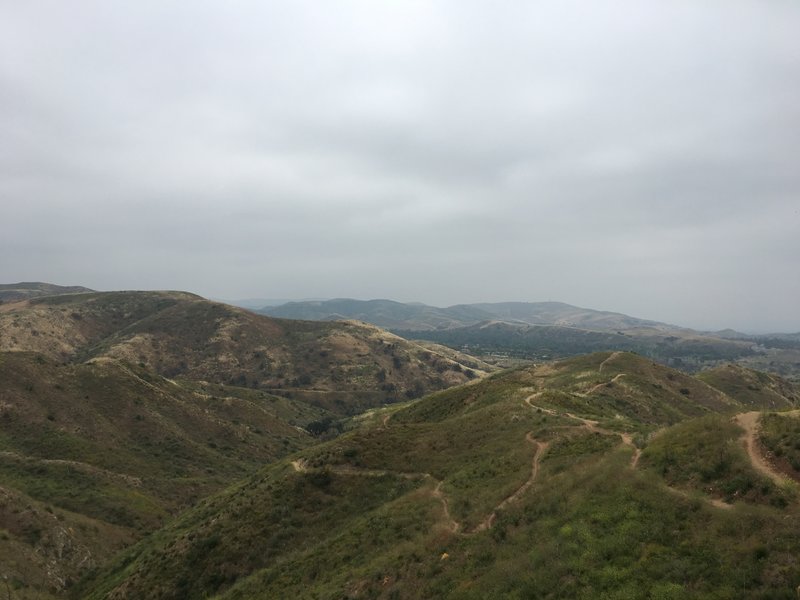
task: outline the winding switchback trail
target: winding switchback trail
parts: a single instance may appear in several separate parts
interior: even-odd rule
[[[538,475],[542,457],[549,446],[548,442],[538,441],[534,439],[530,431],[524,440],[536,446],[531,465],[531,473],[528,479],[513,493],[501,501],[486,518],[473,528],[468,531],[462,531],[462,525],[452,517],[447,497],[442,490],[444,482],[433,477],[430,473],[400,472],[385,470],[364,469],[345,465],[335,465],[318,468],[309,467],[305,459],[297,459],[289,462],[296,473],[307,473],[313,471],[326,471],[342,475],[376,477],[391,475],[411,479],[428,479],[436,483],[429,493],[441,503],[442,508],[443,520],[451,533],[463,535],[471,535],[491,528],[497,517],[497,511],[518,500],[532,486]]]

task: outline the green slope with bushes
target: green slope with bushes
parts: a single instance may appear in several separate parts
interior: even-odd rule
[[[74,589],[77,598],[236,598],[792,598],[800,581],[800,506],[792,483],[776,484],[753,467],[739,439],[743,433],[730,417],[751,409],[754,401],[740,402],[698,380],[627,353],[601,353],[540,367],[500,373],[478,383],[434,394],[403,407],[372,415],[360,428],[282,460],[195,507],[123,553]]]

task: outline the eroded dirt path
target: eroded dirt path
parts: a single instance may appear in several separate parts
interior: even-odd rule
[[[530,408],[540,412],[555,416],[565,416],[581,422],[583,427],[590,431],[606,435],[618,435],[622,438],[622,442],[633,449],[633,453],[630,465],[632,469],[636,469],[642,452],[634,443],[632,434],[608,430],[603,428],[598,427],[598,421],[579,417],[571,413],[558,413],[554,410],[535,405],[533,402],[542,395],[543,392],[537,392],[525,398],[524,403]],[[615,381],[626,375],[622,373],[614,377],[611,381]],[[610,360],[613,356],[605,360]],[[606,384],[600,384],[601,387]]]
[[[604,367],[608,363],[620,356],[623,352],[615,351],[617,352],[613,352],[610,356],[600,363],[598,370],[598,373],[602,373],[602,371]]]
[[[524,399],[524,403],[533,409],[550,415],[557,415],[556,411],[535,405],[534,406],[533,401],[540,397],[544,392],[537,392],[529,396]]]
[[[620,373],[615,375],[612,379],[607,382],[594,385],[590,390],[581,396],[585,396],[583,397],[590,395],[603,388],[608,387],[612,384],[616,384],[619,380],[628,375],[625,373]]]
[[[12,451],[0,451],[0,460],[4,458],[20,462],[25,462],[46,465],[59,465],[68,466],[92,475],[101,476],[105,478],[123,482],[124,484],[136,487],[141,487],[142,483],[141,478],[126,474],[112,471],[87,463],[78,461],[61,459],[47,459],[23,455]]]
[[[635,445],[632,434],[614,431],[598,427],[598,421],[588,419],[577,416],[571,413],[565,413],[565,416],[582,422],[584,427],[591,432],[606,435],[616,435],[621,437],[622,443],[632,448],[633,453],[630,465],[634,470],[637,466],[642,450]]]
[[[705,496],[697,498],[706,501],[710,504],[718,508],[725,510],[729,510],[733,508],[733,504],[729,504],[719,499],[718,499]],[[689,492],[664,484],[664,487],[671,493],[686,499],[692,499],[694,498]]]
[[[773,469],[769,463],[761,453],[757,439],[759,427],[758,423],[761,413],[756,411],[737,414],[734,419],[738,425],[744,429],[744,433],[741,438],[753,466],[757,470],[771,479],[776,483],[780,485],[785,483],[789,480],[779,472]]]
[[[525,494],[535,481],[538,475],[542,458],[549,445],[549,442],[538,441],[534,439],[530,431],[526,436],[526,441],[536,446],[536,449],[532,460],[531,473],[530,477],[513,494],[501,501],[487,517],[477,525],[466,533],[471,534],[476,533],[490,529],[493,525],[497,517],[497,511],[501,510],[510,504],[516,502]]]
[[[453,519],[450,512],[448,499],[441,489],[443,485],[444,481],[438,481],[431,494],[440,501],[442,506],[444,519],[448,524],[448,529],[453,533],[459,533],[462,525]]]
[[[310,467],[304,459],[296,459],[290,463],[295,472],[306,473],[313,471],[325,471],[342,475],[373,477],[379,477],[389,475],[397,476],[407,479],[427,479],[435,483],[431,490],[430,494],[441,503],[444,520],[448,530],[458,534],[462,526],[452,518],[449,507],[449,502],[442,489],[444,482],[435,478],[430,473],[412,473],[383,470],[365,469],[344,465],[329,465],[319,469]]]

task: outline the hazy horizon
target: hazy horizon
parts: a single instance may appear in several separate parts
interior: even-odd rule
[[[403,303],[424,305],[441,308],[447,308],[459,305],[470,305],[488,303],[561,303],[580,308],[604,312],[617,313],[640,319],[660,322],[671,325],[709,332],[731,329],[750,335],[800,333],[800,331],[738,328],[729,326],[721,327],[709,327],[701,323],[672,322],[645,314],[626,313],[612,307],[603,307],[584,305],[553,298],[541,299],[527,299],[511,298],[487,300],[462,301],[439,304],[416,299],[399,300],[388,296],[365,297],[345,296],[323,296],[289,298],[256,296],[248,297],[226,297],[201,294],[195,290],[170,288],[129,288],[107,289],[90,288],[100,292],[127,291],[177,291],[193,293],[212,301],[225,303],[253,310],[294,302],[324,302],[332,300],[350,300],[363,301],[386,300]],[[54,283],[28,280],[27,283]],[[0,282],[0,284],[11,284],[23,282]],[[74,284],[55,283],[58,285],[70,286]]]
[[[731,328],[745,332],[800,332],[800,165],[800,35],[800,5],[789,3],[602,0],[596,3],[364,2],[98,2],[33,2],[0,4],[0,282],[40,281],[102,289],[180,289],[215,298],[386,298],[441,306],[479,302],[552,300],[705,330]]]

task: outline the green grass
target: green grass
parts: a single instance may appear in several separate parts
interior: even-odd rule
[[[603,353],[544,367],[502,372],[474,384],[442,392],[350,422],[352,430],[265,467],[202,501],[198,498],[237,477],[235,464],[258,448],[270,453],[277,439],[252,430],[250,419],[305,418],[330,413],[302,411],[296,403],[237,386],[181,381],[176,386],[144,371],[134,373],[134,383],[117,384],[131,403],[113,409],[131,435],[146,423],[170,422],[169,436],[154,428],[118,457],[104,457],[102,465],[134,468],[144,456],[153,459],[139,492],[173,508],[195,504],[88,576],[72,591],[75,598],[101,598],[111,594],[159,598],[350,598],[780,598],[800,584],[800,516],[795,495],[755,473],[741,445],[739,428],[730,421],[730,412],[745,408],[702,383],[633,355]],[[1,476],[59,509],[68,499],[67,488],[75,488],[84,505],[97,494],[108,495],[91,514],[106,520],[123,497],[68,470],[45,471],[41,490],[34,486],[35,461],[30,460]],[[55,404],[44,403],[29,415],[30,423],[68,432],[71,421]],[[17,435],[0,439],[5,448],[32,452],[34,424],[25,429],[17,422]],[[55,435],[49,449],[87,459],[94,449]],[[631,468],[632,448],[610,431],[633,433],[645,447],[638,469]],[[208,412],[227,423],[209,447],[209,426],[195,419]],[[132,393],[143,381],[165,394],[137,404]],[[527,437],[549,444],[538,466],[538,477],[530,483],[535,445]],[[785,422],[764,429],[778,440],[794,440],[795,432]],[[565,412],[597,420],[605,432],[593,432]],[[301,460],[307,472],[297,472],[288,460]],[[130,497],[128,508],[137,514],[145,510]],[[735,503],[731,509],[712,504],[711,498]],[[23,368],[17,391],[23,395],[27,375]],[[494,514],[491,528],[474,531]],[[524,403],[533,394],[540,412]],[[445,517],[444,499],[458,527]],[[93,427],[108,426],[105,417],[91,422]],[[66,380],[58,394],[72,392]],[[186,430],[178,436],[174,428],[181,422]],[[37,383],[51,389],[55,379]]]
[[[783,415],[779,413],[764,413],[760,420],[760,431],[759,438],[764,447],[768,450],[779,464],[787,468],[788,472],[793,474],[796,479],[800,474],[800,417]]]
[[[166,529],[124,553],[111,568],[112,576],[103,586],[77,590],[80,597],[101,597],[124,577],[135,575],[141,585],[161,588],[167,598],[196,597],[215,592],[262,565],[286,560],[287,550],[312,546],[318,539],[351,535],[350,522],[354,515],[364,515],[401,496],[420,483],[389,475],[382,477],[363,477],[321,473],[295,473],[283,466],[267,469],[260,477],[208,501],[199,508],[176,521]],[[169,559],[160,558],[150,549],[163,540],[171,550]],[[240,518],[247,514],[247,526],[243,526]],[[176,542],[168,542],[175,535]]]
[[[757,410],[778,410],[794,406],[800,402],[800,393],[796,385],[776,375],[760,372],[737,365],[730,364],[698,373],[697,378],[724,392],[745,406]]]
[[[590,432],[576,420],[531,409],[522,401],[535,390],[547,385],[548,376],[534,369],[501,373],[477,384],[436,394],[397,410],[384,426],[382,417],[365,419],[352,432],[298,454],[311,472],[295,474],[288,466],[276,465],[192,510],[118,559],[114,566],[82,584],[79,593],[98,598],[125,584],[129,593],[145,595],[157,589],[163,598],[346,598],[355,597],[479,599],[488,598],[788,598],[800,581],[800,516],[795,497],[754,472],[739,442],[740,430],[724,415],[706,415],[718,397],[701,385],[689,389],[709,403],[693,418],[682,403],[675,412],[658,404],[671,402],[684,380],[623,356],[619,365],[641,381],[625,390],[633,398],[576,395],[593,378],[579,375],[604,358],[596,357],[556,369],[557,390],[537,397],[537,405],[591,416],[645,437],[656,425],[636,420],[635,410],[616,419],[620,407],[652,408],[653,422],[682,421],[651,438],[637,470],[631,468],[632,449],[616,435]],[[524,440],[527,434],[550,445],[541,462],[538,477],[518,501],[499,506],[530,478],[534,445]],[[433,491],[437,481],[461,530],[454,534]],[[492,528],[469,533],[493,512],[497,515]],[[711,504],[709,497],[737,501],[729,510]],[[660,383],[661,391],[641,395],[641,385]]]
[[[143,535],[165,524],[172,516],[279,457],[314,443],[313,438],[281,419],[280,415],[291,414],[298,418],[319,413],[309,407],[292,413],[290,401],[234,391],[223,398],[181,387],[143,369],[112,363],[77,365],[57,363],[34,353],[0,353],[0,486],[4,494],[15,493],[56,510],[82,516],[101,526]],[[66,549],[54,563],[68,565],[63,578],[45,561],[35,561],[17,576],[27,589],[45,589],[66,578],[74,581],[93,561],[70,561]],[[0,540],[0,554],[14,555],[22,543],[27,553],[43,554],[36,536],[22,536],[16,539]],[[4,521],[0,506],[0,525],[19,522],[26,513],[24,507],[9,511]],[[98,563],[110,554],[98,554],[106,545],[93,538],[87,550]],[[57,524],[35,527],[54,539],[53,546],[60,544]]]
[[[672,485],[698,490],[727,502],[739,500],[750,502],[767,503],[782,507],[794,499],[787,490],[780,489],[769,479],[761,475],[754,470],[739,440],[741,429],[729,420],[720,416],[714,415],[673,426],[656,437],[645,449],[642,456],[641,464],[659,474]]]

